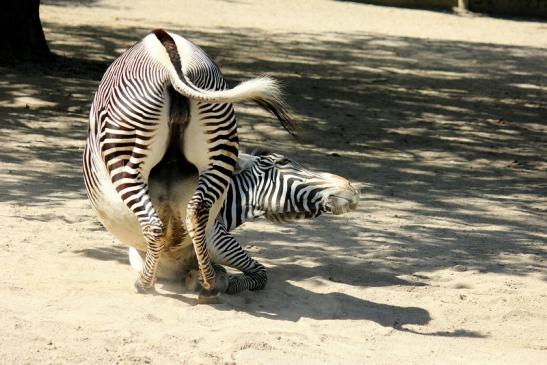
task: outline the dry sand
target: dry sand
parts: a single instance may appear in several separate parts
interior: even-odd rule
[[[2,220],[0,234],[0,364],[120,363],[127,364],[536,364],[547,363],[546,162],[547,24],[538,22],[379,7],[347,1],[202,1],[86,1],[42,0],[41,14],[51,49],[63,57],[52,67],[17,66],[0,68],[0,208]],[[301,142],[295,142],[260,110],[248,104],[238,107],[242,143],[249,148],[259,146],[287,154],[311,167],[343,175],[361,185],[363,193],[359,210],[342,217],[322,217],[314,221],[282,227],[261,221],[246,225],[237,235],[251,253],[269,268],[270,282],[265,290],[223,297],[224,304],[216,306],[196,305],[196,296],[177,284],[158,284],[158,295],[137,295],[132,288],[135,277],[127,262],[126,251],[98,224],[85,198],[80,168],[89,107],[105,65],[153,28],[163,27],[188,37],[212,54],[232,83],[264,72],[284,80],[290,102],[302,124]]]

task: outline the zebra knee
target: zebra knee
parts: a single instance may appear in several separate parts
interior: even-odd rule
[[[148,244],[161,244],[161,240],[164,235],[165,230],[163,224],[159,218],[155,217],[143,224],[142,231],[145,238]]]
[[[267,283],[268,279],[266,270],[264,266],[260,264],[258,264],[259,266],[258,270],[257,270],[252,273],[245,273],[246,276],[250,277],[254,284],[249,290],[253,291],[260,290],[264,289]]]
[[[251,271],[247,271],[243,273],[243,277],[238,275],[229,277],[228,284],[227,288],[225,292],[228,294],[235,294],[247,290],[253,291],[260,290],[264,289],[266,285],[268,280],[266,271],[265,267],[260,264],[259,263],[257,268]]]

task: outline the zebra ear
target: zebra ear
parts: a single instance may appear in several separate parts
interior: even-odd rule
[[[266,156],[270,154],[272,154],[272,152],[268,150],[261,148],[255,148],[251,153],[252,156]]]
[[[240,153],[237,160],[235,168],[234,173],[238,173],[246,169],[251,165],[253,158],[253,156],[248,154],[242,153]]]

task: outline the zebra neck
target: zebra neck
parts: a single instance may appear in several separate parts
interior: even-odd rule
[[[263,208],[260,200],[263,195],[260,188],[261,183],[258,177],[249,169],[234,175],[232,180],[223,206],[219,214],[219,217],[226,228],[230,231],[238,227],[247,221],[263,216],[266,212]]]

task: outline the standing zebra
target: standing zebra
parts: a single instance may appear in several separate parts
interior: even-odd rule
[[[180,36],[157,29],[125,52],[111,64],[100,83],[91,108],[88,136],[83,158],[84,179],[89,198],[105,227],[118,227],[137,222],[146,240],[146,253],[143,268],[135,285],[140,292],[153,287],[157,264],[165,245],[165,227],[149,197],[148,181],[151,170],[161,161],[168,149],[179,151],[188,163],[185,168],[197,168],[199,178],[193,188],[192,198],[188,200],[184,234],[190,235],[196,255],[203,287],[214,294],[215,276],[205,245],[206,236],[216,215],[229,184],[236,162],[239,148],[235,115],[232,103],[252,100],[276,116],[287,130],[292,131],[293,123],[281,99],[279,87],[275,81],[266,77],[249,80],[229,90],[218,67],[201,49]]]
[[[359,198],[359,193],[346,179],[332,174],[312,171],[292,160],[276,153],[264,153],[260,154],[240,154],[237,169],[230,184],[222,207],[216,219],[213,230],[213,234],[208,237],[207,248],[217,270],[224,271],[217,265],[225,265],[243,272],[243,276],[221,276],[227,280],[218,289],[230,294],[246,290],[256,290],[264,288],[267,281],[266,271],[263,265],[250,257],[233,236],[229,232],[241,225],[247,220],[264,216],[271,221],[286,222],[302,218],[314,218],[323,213],[340,214],[356,208]],[[186,206],[185,202],[191,197],[192,192],[189,188],[197,178],[197,174],[191,175],[185,170],[176,167],[182,164],[174,157],[167,163],[160,163],[150,176],[150,196],[160,215],[167,226],[166,248],[160,260],[158,275],[165,278],[178,280],[187,275],[189,271],[195,269],[195,254],[180,232],[183,228],[181,224]],[[144,253],[139,247],[143,247],[144,240],[136,225],[125,229],[132,229],[132,235],[113,234],[130,246],[130,261],[133,268],[140,270]]]

